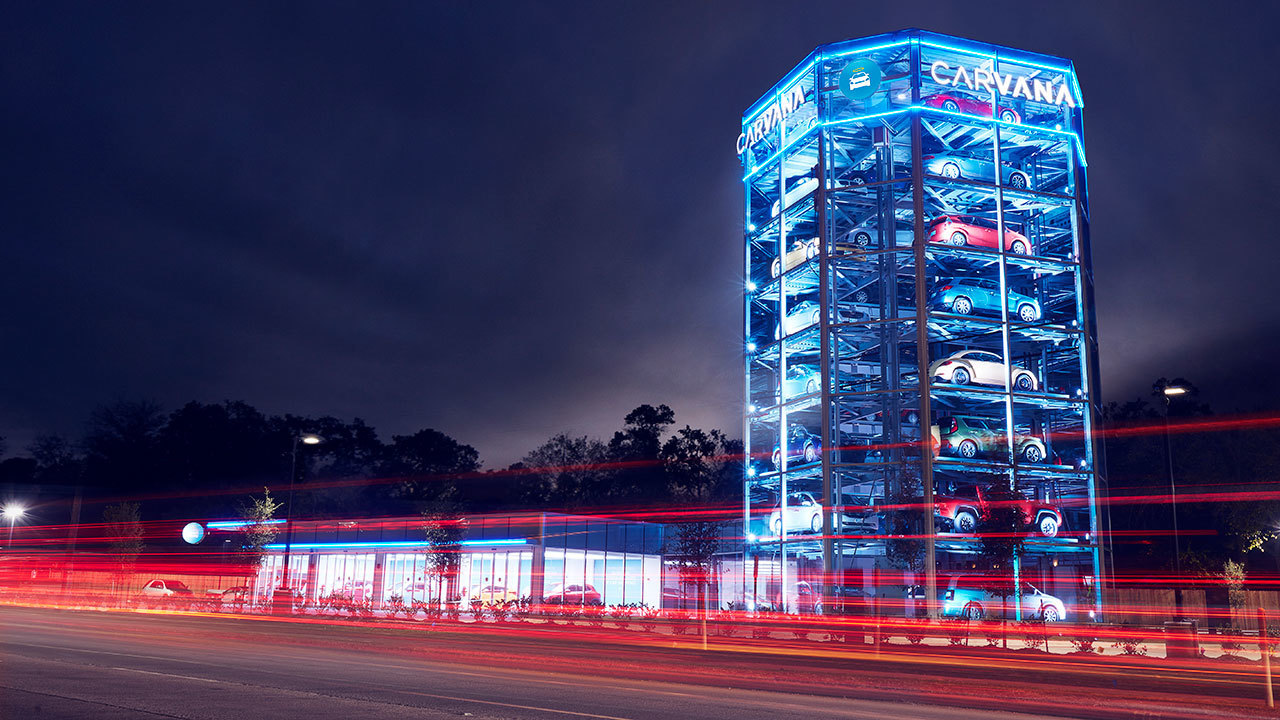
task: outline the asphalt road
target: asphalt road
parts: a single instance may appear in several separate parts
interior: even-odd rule
[[[610,648],[596,660],[590,648],[563,646],[535,639],[469,638],[459,633],[434,633],[241,619],[1,608],[0,613],[0,718],[28,720],[39,718],[338,718],[666,718],[802,719],[829,718],[945,718],[949,720],[1048,717],[1043,711],[1032,714],[949,707],[944,693],[927,702],[755,690],[707,684],[708,667],[687,668],[694,681],[641,679],[655,674],[641,670],[648,663],[662,663],[664,676],[680,678],[680,659],[636,650],[636,659],[621,661],[627,649]],[[1132,716],[1161,717],[1160,708],[1147,708]],[[905,690],[913,681],[905,675],[897,679]]]

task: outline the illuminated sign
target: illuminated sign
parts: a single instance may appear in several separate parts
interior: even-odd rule
[[[737,143],[737,151],[740,155],[771,132],[787,117],[798,110],[806,101],[805,93],[803,87],[798,84],[782,94],[754,120],[738,138]]]
[[[869,58],[855,58],[846,65],[839,78],[839,87],[842,93],[851,100],[858,101],[871,97],[879,88],[882,80],[882,75],[879,65]]]
[[[1028,75],[1005,74],[993,70],[991,60],[971,69],[959,64],[953,69],[946,61],[938,60],[930,65],[930,74],[935,83],[958,87],[962,84],[970,90],[992,92],[1011,98],[1021,97],[1031,101],[1068,106],[1074,109],[1078,103],[1071,93],[1066,82],[1056,83],[1051,80],[1042,80],[1035,77],[1038,72]]]
[[[190,522],[183,527],[182,532],[182,538],[186,543],[194,545],[200,543],[205,536],[205,529],[200,523],[194,522]]]

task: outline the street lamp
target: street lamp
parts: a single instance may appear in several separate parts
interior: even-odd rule
[[[24,517],[26,510],[23,505],[14,503],[4,506],[2,513],[4,518],[9,521],[10,528],[8,534],[8,539],[6,544],[6,548],[11,548],[15,523]]]
[[[1176,485],[1173,467],[1169,417],[1170,405],[1173,398],[1186,395],[1191,391],[1187,386],[1162,381],[1159,387],[1160,393],[1164,400],[1164,436],[1166,448],[1167,469],[1170,488],[1170,500],[1172,515],[1172,525],[1175,548],[1175,612],[1180,621],[1183,615],[1182,576],[1180,557],[1180,543],[1176,503]]]
[[[291,518],[294,490],[297,472],[299,444],[311,446],[317,445],[323,442],[323,437],[310,433],[304,433],[294,436],[292,442],[290,482],[286,506],[286,534],[283,561],[282,582],[281,589],[290,593],[289,576],[291,545],[293,527]]]

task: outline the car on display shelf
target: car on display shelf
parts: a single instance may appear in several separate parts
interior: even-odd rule
[[[785,516],[785,533],[790,534],[797,532],[821,532],[823,525],[823,508],[809,492],[794,492],[788,494]],[[768,527],[774,537],[782,536],[784,529],[784,514],[781,506],[776,506],[769,515]]]
[[[471,594],[471,599],[479,602],[484,605],[491,605],[502,604],[510,602],[515,602],[519,600],[519,595],[514,591],[508,589],[504,586],[492,585],[482,587],[474,588]]]
[[[788,368],[787,375],[782,384],[782,391],[783,397],[795,397],[801,395],[817,393],[821,388],[821,373],[819,369],[809,365],[795,365]]]
[[[796,585],[797,596],[796,609],[800,614],[808,614],[821,615],[823,611],[823,604],[820,590],[806,581],[799,581]]]
[[[997,420],[971,416],[945,416],[930,428],[936,457],[957,457],[967,460],[977,459],[981,456],[996,456],[1004,454],[1006,435]],[[1015,433],[1013,437],[1015,457],[1029,463],[1044,463],[1047,457],[1046,446],[1040,438],[1022,435]]]
[[[955,353],[930,365],[929,374],[934,381],[964,386],[971,384],[1003,387],[1010,374],[1011,369],[997,353],[980,350],[968,350]],[[1012,388],[1024,392],[1034,392],[1038,387],[1038,383],[1033,373],[1021,367],[1012,366]]]
[[[775,258],[771,265],[771,276],[775,278],[784,273],[818,256],[820,252],[820,241],[817,237],[800,240],[796,240],[790,250],[784,254],[782,258]]]
[[[924,101],[925,105],[951,112],[959,112],[986,117],[993,117],[993,103],[988,100],[982,100],[967,93],[955,90],[951,90],[929,96]],[[1011,107],[1003,106],[997,106],[995,116],[1003,122],[1016,124],[1021,123],[1022,118],[1019,112]]]
[[[1008,586],[1004,592],[1011,592],[1014,584],[1007,579],[1001,579],[963,575],[950,578],[944,589],[939,587],[941,615],[945,617],[961,617],[973,620],[1000,615],[1002,607],[1013,605],[999,596],[1000,585]],[[1029,583],[1021,582],[1021,616],[1026,619],[1037,619],[1049,623],[1064,621],[1067,617],[1065,605],[1059,598],[1045,593]]]
[[[976,216],[944,214],[936,217],[931,220],[926,231],[926,241],[933,243],[995,249],[999,247],[999,229],[994,221]],[[1004,233],[1004,246],[1006,251],[1019,255],[1032,255],[1032,244],[1026,236],[1010,229],[1006,226]]]
[[[815,190],[818,186],[818,178],[811,176],[798,176],[791,179],[790,187],[786,192],[783,200],[775,201],[771,210],[771,217],[777,217],[782,210]]]
[[[821,308],[818,302],[806,300],[798,303],[789,310],[781,327],[775,326],[774,340],[780,339],[781,336],[794,334],[820,323],[821,319]],[[841,323],[854,322],[865,317],[864,314],[846,309],[837,305],[836,322]]]
[[[544,602],[548,604],[571,605],[601,605],[601,594],[590,584],[556,584],[544,596]]]
[[[821,453],[821,440],[820,436],[809,431],[804,425],[792,424],[789,429],[789,434],[787,444],[787,460],[789,465],[799,460],[803,465],[817,461]],[[781,468],[782,452],[780,444],[776,444],[771,457],[775,468]]]
[[[926,173],[950,179],[962,179],[993,183],[996,183],[996,171],[999,166],[1001,184],[1014,189],[1022,190],[1030,187],[1030,178],[1026,173],[1002,162],[998,163],[990,157],[964,153],[949,153],[947,154],[927,154],[922,156],[923,169]]]
[[[1045,537],[1055,538],[1064,524],[1061,510],[1054,505],[1029,499],[1019,493],[974,487],[972,497],[960,496],[934,495],[934,514],[944,528],[958,534],[974,534],[980,519],[993,505],[1010,505],[1018,508],[1026,520],[1029,528]]]
[[[991,315],[999,315],[1001,311],[999,300],[1000,290],[998,281],[982,278],[952,279],[941,281],[939,286],[929,295],[929,305],[935,309],[947,310],[960,315],[970,315],[976,312]],[[1007,294],[1007,310],[1023,322],[1032,323],[1041,320],[1041,306],[1036,299],[1024,294],[1009,290]]]

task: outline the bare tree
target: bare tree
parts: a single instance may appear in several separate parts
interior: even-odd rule
[[[116,577],[113,583],[113,593],[122,594],[128,586],[128,579],[133,576],[138,556],[144,550],[143,531],[140,516],[140,504],[131,502],[123,502],[104,507],[103,518],[110,541],[109,550],[115,557]]]

